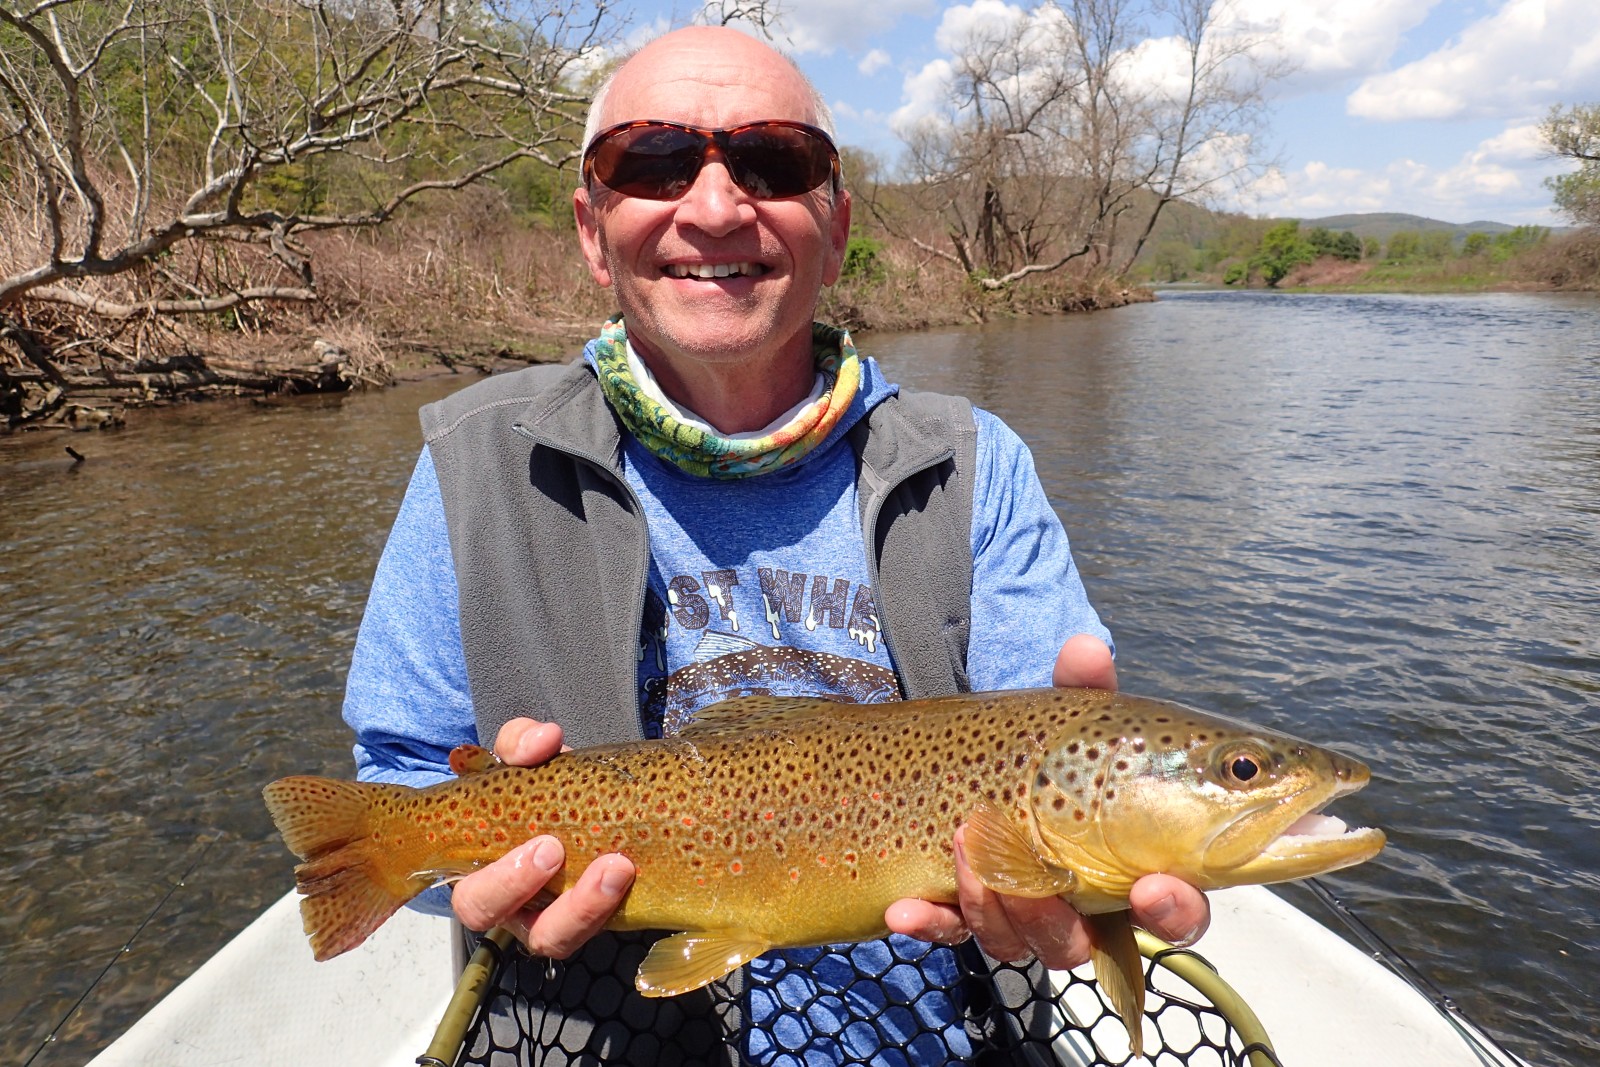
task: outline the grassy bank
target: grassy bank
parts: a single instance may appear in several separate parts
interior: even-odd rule
[[[1532,238],[1519,243],[1485,239],[1453,246],[1445,233],[1418,248],[1413,240],[1401,254],[1372,243],[1346,256],[1326,254],[1313,243],[1300,240],[1291,223],[1270,229],[1259,245],[1214,261],[1211,269],[1191,276],[1215,284],[1299,291],[1384,292],[1600,291],[1600,230],[1588,229],[1553,235],[1539,228],[1525,227],[1512,232],[1512,236],[1532,234]]]

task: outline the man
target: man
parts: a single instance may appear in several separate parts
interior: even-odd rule
[[[821,288],[837,280],[849,232],[850,204],[818,97],[788,60],[736,30],[692,27],[659,38],[624,63],[596,100],[586,136],[582,185],[573,196],[583,256],[597,284],[611,288],[621,312],[575,366],[493,378],[424,411],[427,444],[379,568],[353,662],[346,705],[361,777],[421,784],[444,777],[448,748],[483,736],[509,764],[537,765],[562,747],[671,732],[704,705],[749,690],[885,700],[964,688],[1116,684],[1108,635],[1086,601],[1063,534],[1022,445],[996,418],[941,398],[899,394],[841,333],[812,323]],[[952,996],[922,1014],[917,1035],[885,1031],[886,1003],[919,1001],[923,985],[953,988],[954,954],[904,940],[954,945],[972,936],[990,957],[1070,968],[1088,959],[1086,926],[1063,901],[1000,898],[976,883],[956,836],[959,906],[900,900],[884,918],[901,940],[861,946],[823,966],[811,955],[756,960],[743,993],[645,1018],[635,997],[606,1019],[554,965],[522,975],[538,1030],[572,1062],[696,1062],[709,1054],[672,1044],[689,1014],[718,1012],[742,1036],[723,1045],[754,1061],[873,1059],[876,1043],[912,1048],[917,1062],[955,1061],[976,1054]],[[559,841],[541,835],[455,885],[425,894],[423,907],[451,908],[470,930],[508,926],[535,957],[580,961],[587,984],[601,969],[626,975],[639,957],[626,938],[600,932],[636,873],[623,855],[600,856],[548,907],[534,901],[565,859]],[[1151,875],[1132,894],[1135,919],[1170,941],[1192,941],[1208,921],[1204,896],[1173,878]]]

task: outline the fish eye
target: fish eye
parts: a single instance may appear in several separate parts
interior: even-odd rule
[[[1247,787],[1263,779],[1267,772],[1267,762],[1263,754],[1247,749],[1235,749],[1222,754],[1217,764],[1219,772],[1224,784],[1235,787]]]

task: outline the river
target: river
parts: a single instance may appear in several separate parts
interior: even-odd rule
[[[1117,636],[1122,686],[1250,718],[1353,752],[1373,765],[1375,782],[1339,811],[1389,830],[1391,846],[1374,862],[1327,879],[1331,887],[1476,1019],[1533,1063],[1577,1066],[1599,1059],[1600,782],[1600,300],[1566,295],[1352,296],[1182,292],[1118,311],[861,339],[901,382],[965,394],[1006,418],[1033,447],[1041,475],[1068,528],[1089,591]],[[194,406],[135,415],[121,433],[0,439],[0,719],[5,725],[0,773],[0,1062],[24,1062],[87,990],[92,990],[37,1065],[80,1064],[290,885],[289,862],[258,803],[260,785],[287,772],[349,773],[348,738],[336,710],[368,579],[419,445],[414,408],[467,382],[454,377],[334,400]]]

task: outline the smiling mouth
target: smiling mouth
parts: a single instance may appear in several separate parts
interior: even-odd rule
[[[747,262],[735,263],[699,264],[673,263],[663,268],[663,272],[669,277],[682,279],[693,278],[704,280],[720,279],[732,277],[759,277],[769,272],[770,268],[759,263]]]

